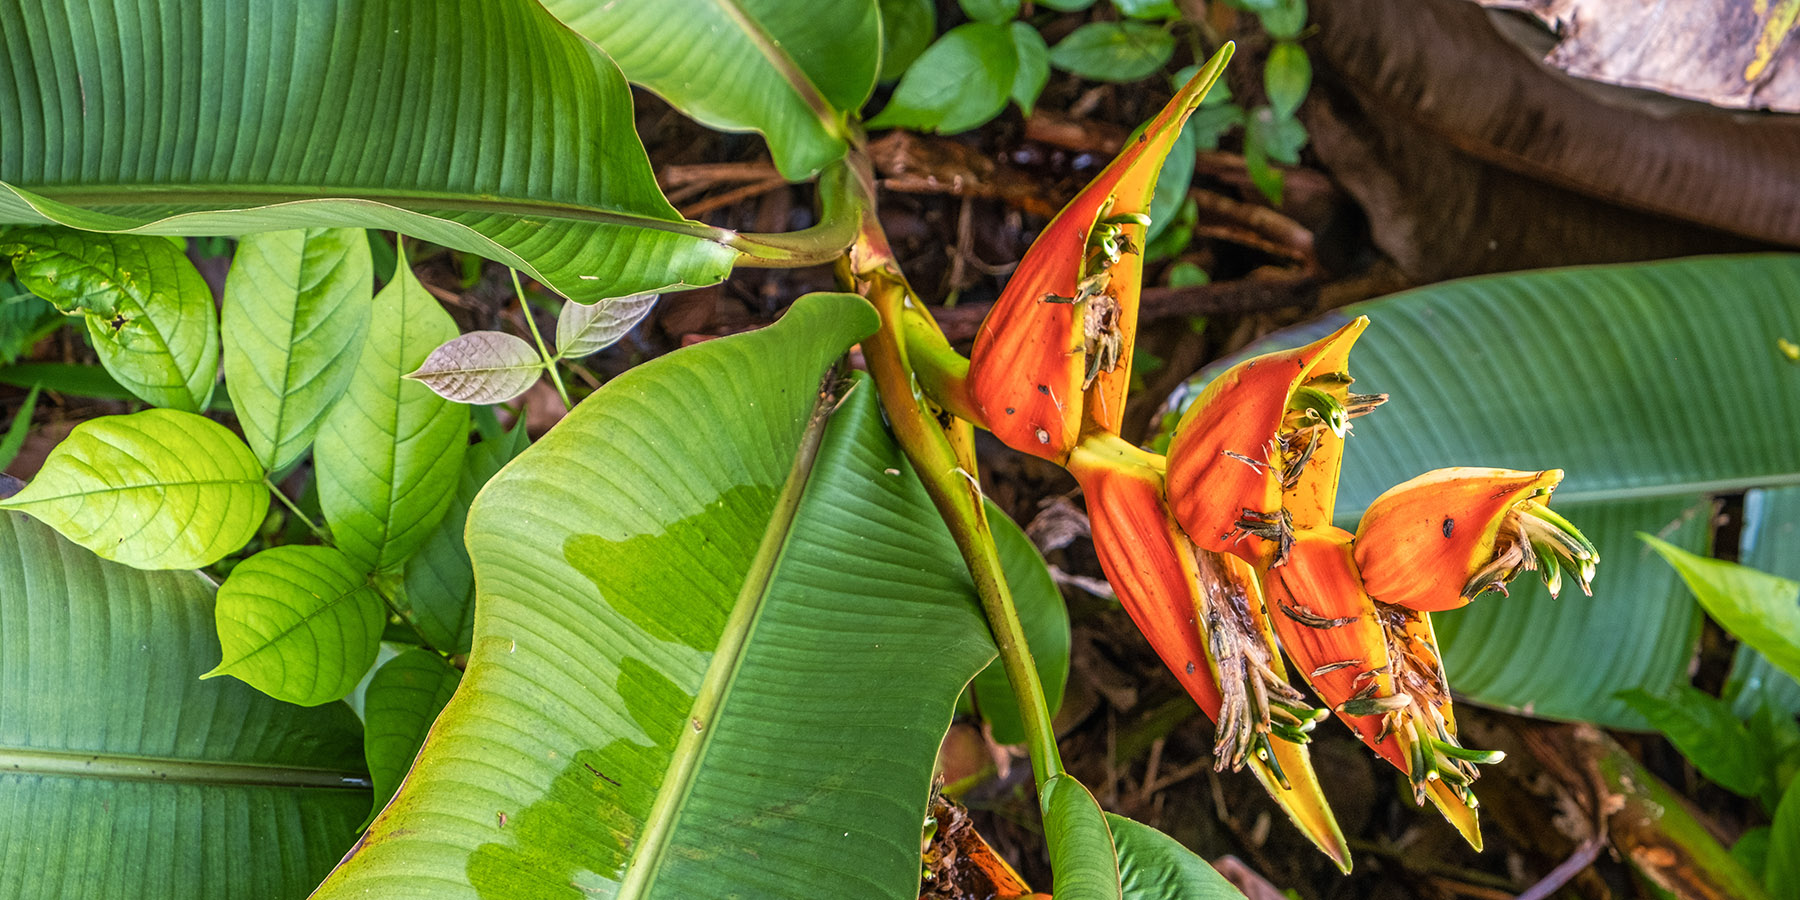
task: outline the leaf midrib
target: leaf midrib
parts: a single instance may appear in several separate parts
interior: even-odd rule
[[[90,778],[108,780],[213,785],[242,785],[358,790],[370,789],[370,779],[364,774],[308,767],[248,762],[230,762],[145,756],[121,753],[0,747],[0,773]]]
[[[683,219],[675,220],[538,198],[506,197],[485,194],[322,185],[305,188],[285,185],[211,184],[170,185],[129,183],[101,184],[86,182],[77,187],[0,184],[60,203],[86,209],[141,205],[184,205],[206,200],[205,208],[196,212],[229,212],[238,210],[217,208],[236,205],[257,206],[314,201],[348,200],[373,202],[424,215],[431,212],[502,214],[523,217],[533,216],[662,231],[727,245],[734,233],[726,230]]]
[[[835,109],[795,61],[736,0],[713,0],[723,13],[733,21],[771,67],[789,86],[820,122],[827,134],[839,139],[847,139]]]
[[[25,501],[14,503],[11,498],[0,502],[0,506],[20,509],[45,502],[138,490],[159,490],[182,487],[202,487],[224,485],[248,485],[261,486],[264,482],[259,478],[245,479],[226,479],[162,481],[96,488],[79,492],[50,495],[34,496]]]
[[[789,539],[838,394],[822,389],[807,423],[788,476],[777,498],[762,539],[690,711],[690,721],[682,724],[667,776],[661,784],[614,900],[649,897],[671,839],[695,783],[722,710],[744,660],[772,584],[774,572]],[[828,381],[837,377],[835,368],[825,376]]]

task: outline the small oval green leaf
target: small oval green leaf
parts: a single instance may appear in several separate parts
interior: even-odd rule
[[[936,32],[936,13],[934,0],[879,0],[883,46],[879,82],[890,82],[900,77],[930,43]]]
[[[94,419],[75,428],[50,454],[36,478],[25,489],[0,503],[0,507],[26,511],[101,557],[143,569],[180,569],[206,566],[246,545],[264,519],[269,501],[262,470],[249,448],[225,427],[195,414],[161,409]]]
[[[1168,63],[1173,54],[1175,43],[1173,36],[1161,28],[1139,22],[1119,22],[1089,23],[1076,29],[1050,50],[1050,61],[1053,66],[1091,80],[1124,83],[1147,77]]]
[[[1263,72],[1265,90],[1275,117],[1279,119],[1291,118],[1305,98],[1311,86],[1312,68],[1308,55],[1299,45],[1291,42],[1280,42],[1271,50]]]
[[[646,317],[659,299],[658,294],[642,294],[609,299],[593,304],[584,304],[571,301],[566,302],[559,314],[556,335],[558,359],[575,359],[589,355],[615,343]]]
[[[393,280],[374,299],[368,340],[345,396],[334,405],[318,437],[316,451],[321,507],[339,548],[369,571],[396,569],[422,544],[447,508],[466,447],[469,417],[467,407],[441,398],[425,386],[404,376],[419,367],[434,348],[457,336],[455,324],[403,263]]]
[[[307,707],[341,699],[354,689],[375,659],[385,618],[385,607],[363,571],[341,552],[331,547],[292,545],[264,550],[234,567],[218,592],[215,618],[222,650],[222,662],[202,678],[230,674],[277,699]]]
[[[1243,900],[1244,895],[1206,861],[1164,832],[1127,818],[1109,813],[1105,817],[1112,834],[1118,860],[1124,900]]]
[[[952,134],[971,129],[989,121],[1003,109],[1012,91],[1018,64],[1010,30],[1003,26],[978,22],[958,26],[936,40],[903,75],[887,106],[867,124],[873,129],[903,127]]]
[[[1119,864],[1108,822],[1099,804],[1085,786],[1068,774],[1057,774],[1044,783],[1040,798],[1046,843],[1055,875],[1056,897],[1060,900],[1120,900],[1122,893]]]
[[[531,345],[519,337],[496,331],[476,331],[456,337],[434,349],[419,367],[405,376],[424,384],[441,397],[461,403],[490,404],[510,401],[527,391],[544,373],[545,362]]]
[[[973,21],[1004,25],[1016,17],[1020,8],[1020,0],[958,0],[961,10]]]
[[[359,358],[366,333],[374,278],[367,233],[360,229],[309,229],[247,234],[240,240],[226,281],[222,308],[224,372],[234,411],[256,456],[270,471],[284,469],[307,451],[332,403],[343,393]]]
[[[1013,22],[1009,28],[1017,59],[1017,66],[1010,94],[1025,115],[1029,116],[1049,77],[1049,49],[1040,33],[1027,22]]]
[[[219,333],[210,288],[178,246],[165,238],[80,232],[61,228],[18,228],[0,233],[0,253],[13,256],[13,265],[21,284],[70,315],[82,315],[101,363],[118,382],[148,404],[200,413],[208,405],[217,379]]]

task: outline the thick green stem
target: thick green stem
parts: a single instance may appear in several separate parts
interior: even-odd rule
[[[856,241],[866,202],[871,195],[857,188],[859,181],[847,163],[839,162],[827,167],[818,178],[818,193],[822,214],[818,224],[800,231],[780,233],[730,233],[725,243],[741,254],[734,264],[739,267],[762,268],[790,268],[831,263],[838,259]]]
[[[924,407],[918,392],[919,379],[909,360],[904,333],[910,291],[899,274],[877,223],[870,220],[840,272],[845,281],[860,289],[881,315],[882,329],[862,343],[863,353],[895,435],[949,529],[970,572],[1015,697],[1027,735],[1035,780],[1040,790],[1047,781],[1063,771],[1045,695],[992,538],[978,484],[933,413]]]

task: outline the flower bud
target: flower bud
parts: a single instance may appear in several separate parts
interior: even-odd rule
[[[1323,712],[1310,709],[1288,682],[1274,643],[1254,571],[1235,558],[1196,550],[1176,524],[1164,503],[1161,459],[1108,435],[1090,437],[1073,451],[1067,464],[1082,486],[1087,503],[1094,546],[1106,576],[1132,620],[1193,699],[1218,726],[1215,751],[1219,767],[1249,765],[1272,796],[1316,845],[1348,871],[1348,856],[1341,833],[1321,793],[1303,742]]]
[[[1431,800],[1475,847],[1481,847],[1471,783],[1478,777],[1474,764],[1498,762],[1502,754],[1464,749],[1457,741],[1449,688],[1428,614],[1373,601],[1365,590],[1353,557],[1350,533],[1328,526],[1296,532],[1287,563],[1268,572],[1267,589],[1276,631],[1283,648],[1311,687],[1364,742],[1410,778],[1417,801]]]
[[[1459,608],[1487,589],[1506,593],[1506,584],[1522,571],[1537,570],[1553,597],[1559,592],[1565,570],[1587,594],[1599,557],[1592,543],[1545,503],[1563,475],[1561,470],[1534,472],[1465,467],[1435,470],[1390,489],[1374,501],[1364,515],[1357,533],[1355,555],[1370,595],[1378,601],[1425,612]]]
[[[1184,415],[1170,443],[1168,478],[1173,509],[1184,530],[1204,549],[1231,553],[1264,567],[1284,561],[1294,530],[1330,525],[1345,437],[1351,420],[1387,400],[1385,395],[1353,395],[1347,368],[1348,352],[1369,321],[1361,316],[1325,338],[1304,347],[1262,355],[1236,364],[1208,385]]]
[[[1065,460],[1087,423],[1117,433],[1129,380],[1141,278],[1141,250],[1157,176],[1184,123],[1221,72],[1233,49],[1229,43],[1187,84],[1099,175],[1059,212],[1025,254],[977,334],[971,355],[967,390],[988,428],[1009,447],[1058,462]]]

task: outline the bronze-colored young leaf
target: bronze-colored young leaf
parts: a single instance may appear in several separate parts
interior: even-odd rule
[[[440,345],[429,354],[416,370],[408,373],[404,377],[423,383],[442,398],[466,404],[495,404],[513,400],[530,388],[544,374],[546,362],[530,344],[517,336],[498,331],[476,331],[460,335]]]

